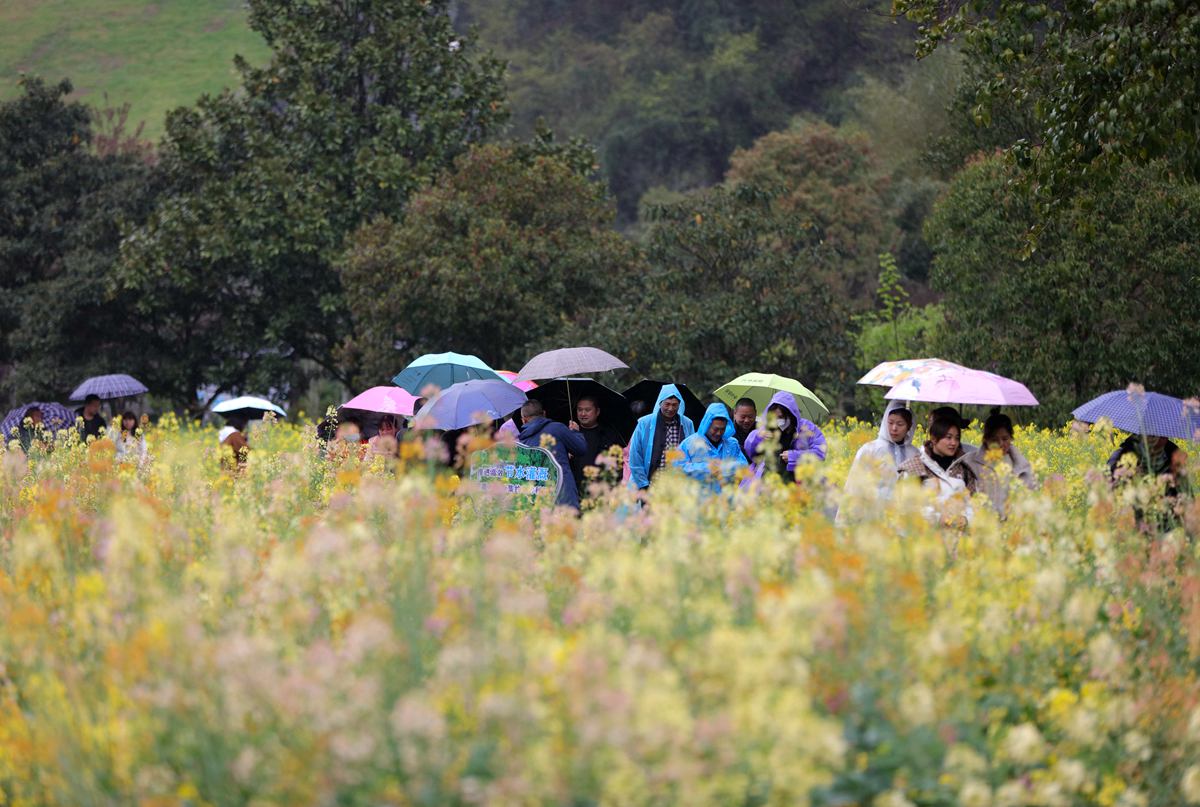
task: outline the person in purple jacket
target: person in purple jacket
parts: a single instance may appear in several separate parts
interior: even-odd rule
[[[826,439],[816,424],[800,416],[800,409],[793,395],[786,392],[778,392],[773,396],[763,417],[761,426],[746,438],[743,450],[754,466],[756,476],[761,477],[767,472],[777,473],[786,481],[795,482],[795,468],[808,455],[819,461],[824,461],[826,457]],[[766,444],[775,444],[780,447],[773,456],[765,456]]]

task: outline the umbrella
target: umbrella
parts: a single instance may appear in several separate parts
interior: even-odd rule
[[[626,390],[622,393],[631,407],[636,401],[642,403],[642,415],[651,414],[662,387],[671,382],[644,379]],[[692,421],[694,426],[698,426],[703,416],[704,406],[700,400],[685,383],[675,383],[683,398],[685,417]]]
[[[793,395],[803,417],[818,423],[828,416],[828,409],[814,393],[797,380],[774,374],[746,373],[727,383],[715,391],[716,397],[732,408],[740,398],[746,397],[755,401],[758,412],[762,413],[768,407],[770,400],[776,392],[785,392]]]
[[[592,379],[580,378],[569,378],[550,381],[529,392],[528,397],[543,403],[548,417],[562,423],[568,423],[574,419],[573,403],[584,397],[595,398],[600,409],[600,422],[613,426],[627,443],[632,435],[636,422],[623,395]]]
[[[389,386],[375,386],[361,393],[343,404],[342,408],[359,410],[376,413],[409,416],[413,415],[417,397],[399,387]]]
[[[1200,442],[1200,403],[1193,399],[1189,401],[1157,393],[1134,390],[1122,390],[1105,393],[1077,408],[1072,414],[1077,420],[1093,423],[1106,417],[1117,428],[1128,433]]]
[[[855,383],[862,385],[869,385],[891,387],[915,375],[919,375],[932,371],[954,369],[966,369],[961,365],[938,358],[924,358],[882,362],[876,366]]]
[[[515,372],[504,370],[495,371],[500,377],[527,393],[539,386],[536,382],[527,380],[518,380]]]
[[[392,379],[394,384],[415,395],[422,395],[422,391],[428,386],[433,385],[444,391],[455,384],[472,380],[497,380],[501,377],[478,357],[450,352],[436,354],[427,354],[417,358]]]
[[[604,351],[593,347],[576,347],[551,350],[537,355],[524,366],[517,375],[519,380],[553,379],[627,368],[626,364],[619,359]]]
[[[455,384],[440,392],[425,404],[414,416],[418,428],[449,430],[466,428],[478,423],[481,416],[494,420],[503,418],[521,406],[527,399],[525,393],[506,381],[497,378],[472,380]]]
[[[80,384],[70,395],[70,401],[83,401],[88,395],[96,395],[103,400],[107,400],[137,396],[147,392],[148,388],[132,376],[124,374],[109,374],[89,378]]]
[[[933,370],[910,376],[894,386],[885,394],[884,398],[918,402],[977,405],[1038,406],[1038,401],[1026,386],[1016,381],[989,372],[960,367]]]
[[[61,404],[53,402],[31,402],[22,405],[8,412],[0,424],[0,433],[4,442],[10,438],[13,430],[21,427],[25,411],[32,407],[38,407],[43,413],[43,425],[51,431],[56,432],[62,429],[74,427],[76,422],[76,413]]]
[[[272,412],[286,418],[286,411],[281,407],[263,398],[251,396],[241,396],[224,401],[212,407],[212,413],[220,414],[227,418],[240,418],[248,420],[263,418],[267,412]]]

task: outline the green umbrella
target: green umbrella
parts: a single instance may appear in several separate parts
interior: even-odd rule
[[[732,408],[740,398],[749,398],[754,401],[759,413],[764,412],[774,394],[778,392],[786,392],[793,395],[802,415],[813,422],[819,422],[829,415],[828,409],[814,393],[797,380],[774,374],[754,373],[746,373],[727,383],[715,391],[715,396]]]

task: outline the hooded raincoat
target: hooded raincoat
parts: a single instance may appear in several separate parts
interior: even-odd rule
[[[578,510],[580,506],[578,490],[571,472],[570,454],[583,454],[587,449],[587,444],[583,437],[562,424],[544,417],[536,417],[525,423],[519,434],[519,444],[531,447],[543,447],[548,449],[557,463],[562,484],[557,501],[558,505],[566,505]],[[544,445],[543,440],[546,436],[553,439]]]
[[[786,467],[785,477],[794,480],[794,472],[798,464],[807,456],[823,462],[826,457],[826,441],[823,433],[816,424],[800,416],[800,409],[793,395],[786,392],[777,392],[770,401],[760,420],[763,425],[747,438],[744,445],[745,455],[753,461],[755,477],[761,477],[766,469],[777,467],[770,458],[759,456],[760,449],[770,436],[766,428],[767,414],[772,406],[780,405],[790,413],[795,428],[787,430],[792,436],[786,449],[786,466],[779,460],[779,468]]]
[[[697,431],[683,441],[680,448],[685,457],[676,461],[675,466],[692,478],[704,484],[714,492],[719,492],[722,486],[732,480],[738,469],[748,465],[741,448],[737,442],[731,416],[723,403],[713,403],[707,409]],[[726,428],[716,446],[707,438],[707,432],[713,421],[718,418],[726,419]]]
[[[660,411],[661,402],[672,396],[680,401],[678,416],[682,440],[692,435],[695,431],[691,420],[685,417],[685,405],[682,394],[674,384],[667,384],[662,387],[652,412],[639,419],[629,444],[629,454],[630,484],[637,489],[644,489],[649,487],[651,477],[657,470],[662,459],[661,454],[665,450],[661,435],[665,424]]]
[[[861,506],[884,503],[891,498],[898,478],[900,466],[919,455],[920,451],[912,443],[914,429],[910,427],[903,440],[898,443],[891,440],[888,433],[888,416],[896,409],[905,408],[903,401],[889,401],[880,423],[878,437],[860,447],[856,454],[847,476],[842,503],[838,510],[837,521],[841,524]]]

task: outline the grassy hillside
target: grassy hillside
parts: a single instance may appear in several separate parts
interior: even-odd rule
[[[202,93],[217,91],[237,80],[232,61],[239,52],[253,62],[265,59],[266,47],[261,38],[247,27],[243,2],[237,0],[0,0],[0,98],[15,95],[20,72],[36,73],[52,81],[70,77],[78,98],[101,106],[105,92],[113,104],[132,103],[131,120],[145,120],[147,136],[155,138],[162,132],[165,113],[176,106],[190,103]]]

